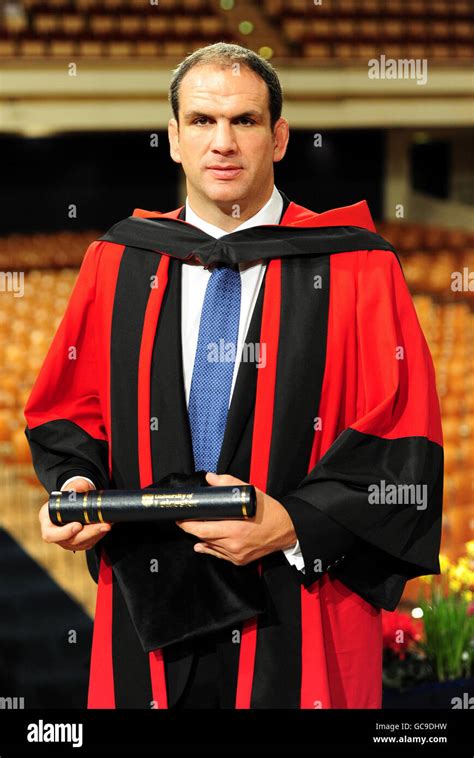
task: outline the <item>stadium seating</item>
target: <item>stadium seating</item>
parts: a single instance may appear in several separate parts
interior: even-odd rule
[[[277,57],[303,62],[365,61],[372,56],[429,58],[431,63],[447,61],[463,63],[472,59],[473,16],[471,0],[325,0],[320,6],[304,0],[249,0],[245,6],[257,36],[240,34],[239,26],[240,16],[221,8],[219,3],[208,0],[162,0],[154,4],[150,0],[9,0],[4,6],[0,21],[0,58],[65,56],[130,58],[143,57],[179,57],[204,44],[219,40],[239,42],[250,46],[264,44],[266,35]]]

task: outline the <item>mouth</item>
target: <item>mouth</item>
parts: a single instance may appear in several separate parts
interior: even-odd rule
[[[238,167],[229,167],[225,168],[211,167],[206,168],[215,178],[227,180],[235,178],[237,176],[241,173],[242,169]]]

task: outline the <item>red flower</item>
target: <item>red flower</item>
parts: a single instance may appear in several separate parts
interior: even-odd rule
[[[415,646],[417,642],[421,640],[423,631],[423,624],[421,620],[413,619],[409,614],[398,612],[390,612],[383,610],[382,611],[383,645],[385,649],[390,649],[402,660],[404,659],[407,651],[411,648]]]

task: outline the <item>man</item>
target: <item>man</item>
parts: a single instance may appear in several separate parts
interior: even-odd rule
[[[408,578],[439,572],[442,484],[442,439],[433,365],[395,252],[375,231],[366,202],[319,214],[293,203],[274,187],[273,164],[284,157],[290,132],[281,115],[281,90],[274,68],[251,51],[221,42],[193,53],[176,69],[170,89],[174,117],[168,122],[171,156],[186,172],[187,206],[165,214],[138,210],[89,247],[67,310],[24,411],[35,468],[46,489],[143,488],[170,475],[205,470],[208,486],[251,482],[258,490],[257,514],[253,519],[209,522],[179,521],[170,533],[138,525],[51,525],[45,504],[39,513],[43,538],[70,550],[87,550],[88,565],[98,584],[88,707],[323,708],[381,707],[381,608],[395,610]],[[213,623],[228,601],[236,622]],[[148,567],[159,553],[159,571],[153,576]]]

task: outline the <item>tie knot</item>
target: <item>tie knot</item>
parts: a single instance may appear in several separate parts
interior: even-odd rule
[[[224,272],[220,274],[219,278],[225,278],[225,272],[231,272],[233,274],[240,273],[239,267],[239,263],[224,263],[220,262],[216,263],[209,263],[206,267],[211,273],[218,272]],[[233,277],[229,276],[229,280]]]
[[[194,255],[200,262],[208,268],[216,266],[222,267],[223,266],[231,270],[239,270],[238,252],[228,243],[223,242],[219,239],[213,239],[213,240],[202,244],[194,249]]]

